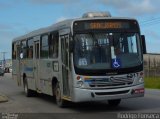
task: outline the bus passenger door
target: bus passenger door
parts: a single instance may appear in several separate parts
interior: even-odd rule
[[[69,77],[70,77],[69,72],[69,35],[63,35],[65,36],[61,36],[61,41],[60,39],[61,43],[61,52],[62,66],[62,78],[63,90],[63,94],[66,96],[70,96],[70,92],[69,83],[70,82]]]
[[[35,89],[38,91],[40,91],[40,86],[39,73],[39,62],[40,52],[39,48],[40,50],[40,44],[39,39],[38,41],[34,41],[34,61],[33,59],[34,63],[34,75],[35,85]]]

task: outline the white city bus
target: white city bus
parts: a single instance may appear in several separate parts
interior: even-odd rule
[[[143,54],[146,53],[145,40],[144,36],[140,34],[140,29],[138,23],[135,19],[111,17],[110,13],[94,13],[93,12],[84,14],[82,18],[67,20],[63,21],[42,29],[36,30],[20,37],[14,39],[12,43],[12,49],[13,69],[12,71],[13,77],[17,82],[19,86],[23,86],[26,96],[31,96],[35,92],[47,94],[56,97],[56,101],[59,106],[64,106],[67,101],[75,102],[96,101],[108,101],[109,104],[115,106],[120,103],[121,99],[139,97],[144,96],[143,63]]]

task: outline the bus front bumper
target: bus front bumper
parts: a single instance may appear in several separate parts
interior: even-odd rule
[[[73,95],[72,100],[73,102],[77,102],[94,101],[102,101],[116,99],[135,98],[133,97],[143,97],[144,95],[144,84],[140,84],[135,86],[122,88],[114,89],[96,89],[96,90],[76,88],[74,90],[74,97]]]

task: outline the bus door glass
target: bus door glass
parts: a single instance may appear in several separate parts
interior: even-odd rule
[[[62,75],[63,89],[63,94],[66,96],[70,96],[69,81],[69,35],[63,35],[65,36],[61,36],[61,51],[62,65]]]
[[[38,41],[34,41],[34,76],[36,89],[40,90],[40,85],[39,76],[39,72],[38,74],[39,70],[39,45],[40,47],[39,39]]]

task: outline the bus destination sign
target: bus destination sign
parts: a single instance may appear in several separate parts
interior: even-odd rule
[[[89,24],[89,28],[92,29],[116,29],[123,28],[125,27],[123,26],[128,27],[128,25],[126,24],[124,25],[124,22],[122,25],[122,22],[92,22],[90,23]]]
[[[117,29],[131,29],[132,27],[132,31],[134,28],[134,30],[138,28],[137,26],[137,22],[133,21],[128,21],[124,20],[126,21],[122,20],[124,21],[120,20],[122,21],[118,20],[115,21],[111,20],[113,21],[109,20],[111,21],[101,20],[97,21],[99,20],[95,21],[78,21],[74,23],[74,29],[75,31],[88,30],[102,30],[107,29],[105,30],[109,29],[107,30],[112,29],[112,30]]]

